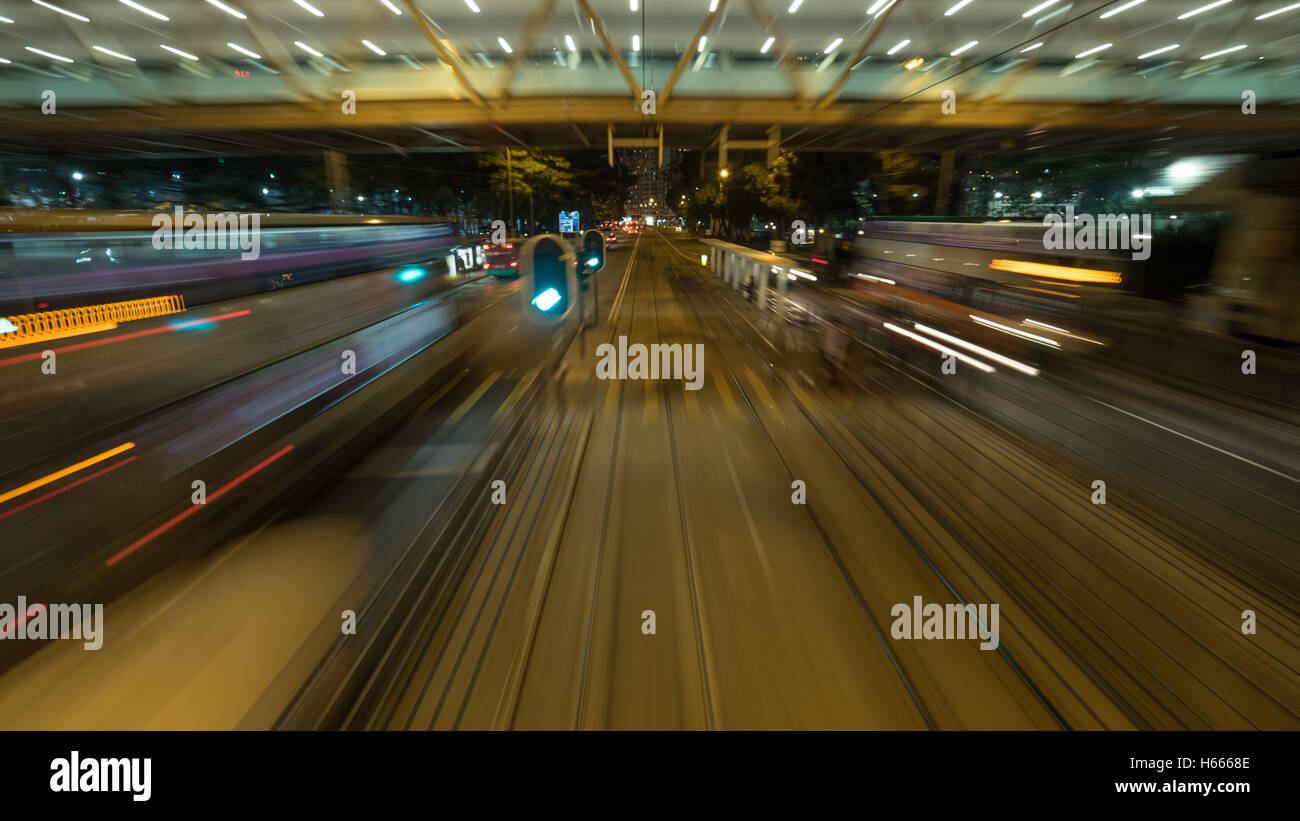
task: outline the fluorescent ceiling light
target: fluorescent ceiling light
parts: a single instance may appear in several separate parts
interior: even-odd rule
[[[25,46],[24,48],[29,51],[61,62],[74,63],[73,59],[42,50],[38,48],[29,46]]]
[[[236,44],[228,42],[226,45],[232,49],[254,59],[261,59],[261,55],[244,48]]]
[[[324,54],[300,41],[294,41],[294,44],[304,51],[316,57],[324,57]]]
[[[1170,51],[1179,47],[1179,44],[1174,44],[1166,46],[1145,53],[1138,56],[1138,59],[1141,60]]]
[[[1124,4],[1114,9],[1112,9],[1100,15],[1100,19],[1106,19],[1144,2],[1146,0],[1130,0],[1130,2]]]
[[[900,49],[906,47],[910,43],[910,39],[905,39],[900,42],[887,51],[887,55],[892,55]]]
[[[370,50],[380,56],[387,56],[387,53],[381,48],[372,43],[372,42],[363,38],[362,43]]]
[[[206,0],[206,2],[239,19],[244,20],[248,17],[243,13],[227,5],[219,0]]]
[[[1109,48],[1114,44],[1111,43],[1107,43],[1097,46],[1075,55],[1075,59],[1081,59]]]
[[[36,4],[56,12],[83,22],[91,22],[90,19],[81,15],[40,0],[32,0]]]
[[[567,47],[571,52],[576,52],[576,45],[571,35],[566,34],[564,39]]]
[[[93,45],[92,48],[102,53],[127,61],[136,62],[135,58],[133,58],[125,54],[108,49],[98,45]]]
[[[764,43],[760,50],[760,53],[766,53],[774,43],[774,37],[769,37]]]
[[[396,15],[400,15],[402,14],[401,10],[392,3],[391,0],[381,0],[382,3],[391,11]]]
[[[317,17],[322,17],[325,15],[321,11],[313,6],[306,0],[294,0],[295,3]]]
[[[131,0],[120,0],[118,1],[136,10],[162,21],[168,21],[171,19],[162,14]]]
[[[969,41],[969,42],[959,47],[955,51],[950,52],[950,56],[957,56],[974,46],[978,44],[978,41]]]
[[[843,38],[837,38],[829,44],[824,51],[824,54],[829,54],[837,48],[843,42]]]
[[[1199,59],[1205,60],[1220,56],[1247,48],[1247,44],[1240,44],[1235,46],[1210,53],[1203,56]]]
[[[199,60],[197,56],[165,44],[161,44],[161,48],[167,51],[187,59],[194,60]]]
[[[1019,53],[1025,53],[1036,49],[1044,45],[1044,41],[1040,41],[1021,50]]]
[[[1022,14],[1022,18],[1028,18],[1034,16],[1039,12],[1055,4],[1059,0],[1043,0],[1045,1],[1031,8]]]
[[[513,53],[513,50],[507,41],[502,37],[498,37],[498,41],[502,48],[508,53]]]
[[[944,12],[944,16],[950,16],[956,13],[974,0],[958,0],[957,3]]]
[[[1224,5],[1232,0],[1216,0],[1216,1],[1201,7],[1195,9],[1178,16],[1177,20],[1184,20],[1208,10]]]
[[[1287,6],[1260,15],[1253,18],[1256,20],[1262,20],[1277,15],[1298,9],[1300,9],[1300,3],[1294,3],[1294,4]]]

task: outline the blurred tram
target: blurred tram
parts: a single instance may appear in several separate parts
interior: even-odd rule
[[[968,307],[1019,322],[1026,312],[1081,322],[1107,307],[1133,276],[1136,263],[1115,251],[1048,251],[1043,246],[1044,227],[1041,222],[997,222],[973,223],[884,220],[869,222],[856,242],[852,274],[867,291],[874,285],[891,285],[932,298],[918,300],[926,313],[959,314]]]
[[[1291,228],[1300,211],[1294,199],[1254,197],[1235,207],[1247,213],[1186,212],[1156,222],[1149,260],[1135,260],[1129,250],[1046,250],[1042,221],[961,222],[920,220],[877,220],[866,223],[855,243],[850,273],[857,295],[877,304],[894,304],[936,319],[964,319],[968,308],[1019,323],[1028,318],[1104,334],[1132,330],[1135,322],[1175,323],[1193,329],[1293,345],[1300,344],[1300,237]]]
[[[182,221],[193,219],[195,226],[171,226],[177,215],[171,212],[38,211],[0,208],[0,316],[79,306],[88,302],[107,303],[166,293],[180,295],[190,306],[393,267],[453,265],[459,235],[454,220],[404,216],[258,214],[256,238],[232,229],[222,241],[214,241],[223,231],[205,231],[212,222],[205,218],[239,216],[193,212],[182,214]]]

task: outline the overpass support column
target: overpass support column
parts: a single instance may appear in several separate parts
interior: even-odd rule
[[[342,152],[327,149],[324,153],[324,160],[327,184],[331,191],[330,210],[339,210],[340,204],[350,208],[352,201],[348,173],[347,158]]]
[[[781,147],[781,128],[779,124],[774,124],[767,129],[768,143],[766,157],[766,164],[768,168],[772,167],[779,156]]]
[[[949,202],[952,185],[952,178],[955,150],[947,150],[941,156],[941,161],[935,211],[936,216],[949,216]]]
[[[724,124],[721,129],[721,132],[718,139],[719,149],[718,158],[719,156],[719,163],[718,167],[720,176],[721,171],[727,167],[728,155],[729,125]]]

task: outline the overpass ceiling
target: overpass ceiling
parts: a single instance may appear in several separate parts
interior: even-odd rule
[[[663,123],[668,146],[703,147],[725,123],[744,139],[759,139],[769,124],[782,125],[790,147],[857,150],[885,146],[1020,148],[1076,146],[1123,150],[1160,140],[1179,150],[1232,151],[1295,147],[1300,122],[1300,3],[1287,0],[665,0],[587,0],[599,24],[586,16],[581,0],[145,0],[7,0],[0,9],[0,125],[11,153],[47,150],[117,153],[296,151],[317,146],[357,150],[461,150],[521,143],[602,148],[609,122],[624,136],[648,136]],[[643,87],[665,96],[655,118],[643,117],[632,95]],[[1247,118],[1238,110],[1243,89],[1256,92],[1260,114]],[[54,116],[40,115],[41,94],[56,90],[59,108]],[[357,94],[357,114],[343,115],[338,102],[345,89]],[[940,94],[957,92],[958,114],[940,114]],[[602,26],[614,48],[609,54],[597,32]]]

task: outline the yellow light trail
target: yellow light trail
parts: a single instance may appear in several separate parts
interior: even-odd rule
[[[16,488],[0,495],[0,504],[39,488],[98,463],[102,462],[134,447],[134,442],[128,442],[109,450]]]
[[[994,259],[989,265],[991,269],[1066,281],[1111,284],[1119,284],[1122,278],[1119,273],[1110,271],[1078,268],[1017,260]]]

